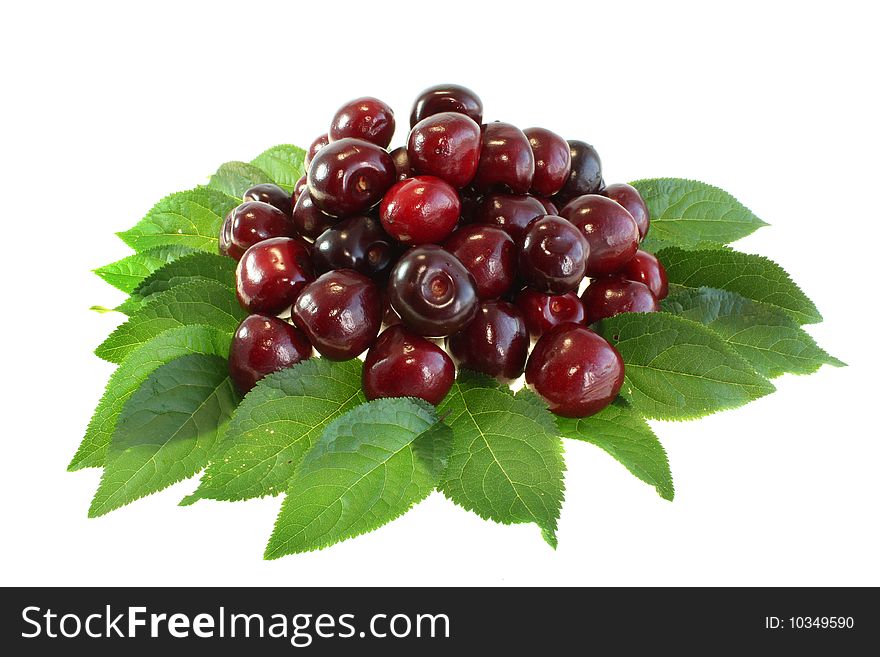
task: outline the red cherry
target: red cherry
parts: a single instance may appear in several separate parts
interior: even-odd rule
[[[621,269],[635,254],[638,248],[639,240],[638,226],[633,218],[625,208],[616,202],[598,194],[589,194],[575,198],[562,209],[560,214],[581,230],[590,246],[586,272],[588,276],[596,276],[613,273]]]
[[[640,237],[643,241],[648,232],[650,224],[649,217],[649,212],[646,203],[636,188],[626,183],[617,183],[608,186],[603,190],[602,194],[615,201],[625,208],[633,217],[639,229]]]
[[[305,285],[314,278],[310,255],[308,251],[296,238],[273,238],[259,243],[249,248],[244,254],[238,264],[236,271],[236,290],[240,305],[251,312],[275,315],[292,305]]]
[[[439,178],[431,176],[417,176],[399,182],[390,188],[382,200],[380,208],[380,218],[385,231],[394,238],[406,244],[414,245],[440,242],[452,232],[460,217],[461,205],[457,192],[450,184]]]
[[[458,362],[460,367],[483,373],[506,382],[516,379],[523,373],[530,344],[528,331],[521,313],[516,307],[506,301],[484,301],[479,304],[476,316],[468,325],[447,339],[447,345],[451,354]]]
[[[530,191],[539,196],[551,196],[560,191],[565,184],[569,176],[571,168],[571,151],[568,143],[560,136],[543,128],[529,128],[523,131],[528,139],[534,155],[535,163],[535,170]]]
[[[502,229],[494,226],[475,224],[461,227],[451,234],[443,243],[444,248],[458,258],[475,279],[477,295],[480,299],[498,298],[509,290],[513,284],[516,276],[517,262],[517,248],[512,238]]]
[[[532,337],[537,338],[555,326],[566,322],[583,323],[585,319],[585,312],[583,304],[575,291],[560,295],[552,295],[525,288],[516,297],[515,304],[523,314],[526,325]]]
[[[643,250],[638,250],[635,255],[617,274],[626,279],[643,283],[647,285],[658,301],[664,299],[668,294],[668,281],[665,269],[656,256]]]
[[[333,119],[328,134],[331,142],[346,138],[357,138],[375,144],[386,149],[393,137],[395,129],[395,122],[392,109],[385,103],[375,98],[369,97],[363,97],[351,101],[342,106],[336,113]]]
[[[479,163],[473,182],[474,187],[482,192],[497,191],[509,191],[522,194],[528,192],[531,186],[535,168],[535,159],[527,137],[523,132],[514,126],[506,123],[496,122],[482,126],[482,146]]]
[[[476,174],[482,146],[480,126],[464,114],[448,112],[431,115],[413,126],[408,141],[408,150],[412,167],[420,174],[438,176],[457,188],[461,188],[469,184]]]
[[[583,293],[582,297],[587,317],[587,323],[591,324],[605,318],[609,318],[621,313],[630,312],[655,312],[659,310],[659,303],[647,286],[639,282],[627,280],[618,276],[594,279]]]
[[[260,379],[269,374],[290,367],[312,355],[312,347],[303,333],[285,321],[272,316],[253,314],[242,320],[233,337],[229,355],[229,370],[233,383],[242,396],[250,391]]]

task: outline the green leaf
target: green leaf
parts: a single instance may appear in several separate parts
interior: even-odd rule
[[[272,178],[263,170],[252,164],[236,161],[232,161],[221,165],[215,174],[213,174],[207,186],[239,199],[243,197],[245,191],[254,185],[274,182]]]
[[[123,324],[116,329],[95,351],[98,356],[111,362],[119,363],[136,348],[170,328],[189,325],[204,325],[216,328],[222,332],[231,335],[245,316],[235,297],[227,287],[215,281],[199,280],[181,284],[151,297]]]
[[[823,319],[813,303],[778,264],[762,256],[747,254],[727,249],[688,251],[676,248],[669,248],[657,253],[658,257],[664,265],[674,292],[677,287],[695,288],[708,287],[728,290],[753,301],[773,305],[783,310],[800,324],[818,323]]]
[[[165,245],[177,245],[214,253],[218,251],[219,233],[223,220],[228,212],[241,202],[237,199],[217,190],[207,187],[200,187],[195,189],[176,193],[166,197],[157,203],[137,225],[119,235],[123,241],[138,252]]]
[[[631,184],[638,189],[648,206],[651,223],[649,232],[643,247],[651,251],[668,246],[679,246],[693,248],[730,243],[748,235],[766,224],[728,193],[716,187],[697,181],[675,178],[661,178],[635,181]]]
[[[89,516],[96,517],[171,485],[196,473],[205,465],[209,453],[236,406],[237,397],[229,377],[225,359],[206,354],[190,354],[158,367],[125,404],[107,453],[103,477],[90,507]]]
[[[133,254],[113,263],[98,268],[93,271],[109,284],[126,293],[130,293],[149,275],[162,266],[192,251],[190,248],[178,245],[166,245]]]
[[[552,546],[556,546],[555,534],[564,491],[562,446],[551,414],[525,397],[511,395],[509,391],[493,387],[482,387],[458,381],[438,410],[453,433],[453,445],[448,467],[441,489],[450,500],[486,519],[506,524],[533,522],[540,527],[545,538]]]
[[[273,182],[290,191],[301,176],[305,173],[304,166],[305,150],[292,145],[285,144],[273,147],[263,152],[250,163],[268,174]]]
[[[131,353],[120,365],[110,378],[105,391],[93,415],[80,446],[68,467],[69,472],[89,467],[99,467],[103,465],[106,451],[125,403],[148,376],[160,366],[187,354],[202,353],[227,358],[231,338],[216,329],[204,326],[181,326],[164,332]]]
[[[662,302],[662,308],[667,311],[707,325],[723,338],[761,374],[767,377],[775,377],[784,373],[805,374],[813,373],[824,364],[843,366],[842,362],[831,356],[816,344],[815,340],[792,319],[777,307],[749,300],[733,292],[704,287],[696,289],[684,289],[670,296]]]
[[[312,449],[306,454],[292,479],[265,553],[267,559],[320,549],[375,529],[402,515],[432,492],[444,468],[451,441],[449,428],[439,423],[435,410],[427,403],[406,398],[376,400],[354,408],[328,425]]]
[[[674,494],[674,487],[666,452],[649,425],[624,399],[618,398],[609,406],[592,416],[584,418],[557,418],[558,428],[563,437],[592,443],[612,456],[638,478],[655,488],[661,498],[672,501]]]
[[[223,441],[202,478],[198,490],[183,503],[190,504],[199,499],[240,500],[282,493],[300,461],[321,434],[328,422],[364,401],[360,381],[362,363],[357,360],[338,362],[316,358],[304,361],[291,368],[267,376],[247,395],[237,411]]]
[[[758,373],[715,332],[698,323],[667,313],[626,313],[602,321],[594,328],[618,349],[625,363],[626,378],[621,393],[630,401],[637,412],[649,418],[673,420],[690,419],[741,406],[772,392],[775,387]]]

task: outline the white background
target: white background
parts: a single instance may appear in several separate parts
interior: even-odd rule
[[[878,223],[877,22],[868,2],[721,3],[445,2],[335,2],[4,3],[0,12],[2,232],[3,236],[2,406],[0,578],[3,584],[209,585],[514,584],[649,585],[878,585],[878,302],[877,227]],[[482,95],[487,118],[545,127],[598,146],[609,182],[664,175],[698,178],[730,190],[771,225],[736,246],[780,261],[816,302],[827,321],[809,330],[850,367],[777,380],[778,393],[741,409],[690,423],[655,424],[670,457],[678,495],[668,504],[602,452],[588,444],[567,443],[567,486],[556,553],[543,543],[535,526],[504,527],[482,521],[436,495],[385,528],[321,552],[268,562],[260,560],[280,499],[174,506],[196,483],[194,479],[93,521],[85,515],[100,472],[64,472],[112,368],[90,353],[119,320],[87,310],[93,304],[115,305],[122,297],[89,271],[128,253],[112,232],[130,227],[163,195],[201,183],[224,160],[251,158],[276,142],[308,145],[343,101],[361,95],[377,95],[397,108],[402,142],[412,99],[423,87],[448,80],[466,84]]]

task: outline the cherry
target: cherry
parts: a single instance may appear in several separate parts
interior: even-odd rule
[[[305,285],[314,278],[309,252],[297,239],[281,237],[263,241],[249,248],[244,254],[238,264],[236,271],[236,290],[240,305],[253,313],[278,314],[293,303]]]
[[[362,385],[365,396],[369,400],[386,397],[417,397],[435,405],[440,403],[452,387],[455,377],[454,363],[444,350],[432,342],[408,330],[401,323],[388,328],[380,335],[366,356],[362,372]]]
[[[475,224],[461,227],[450,235],[443,243],[444,248],[458,258],[474,278],[477,296],[481,299],[491,299],[500,297],[510,289],[515,280],[517,261],[517,249],[513,240],[503,229],[492,226]]]
[[[473,186],[480,191],[504,190],[522,194],[526,193],[531,186],[535,168],[535,159],[528,139],[522,131],[509,123],[495,122],[482,126],[482,148],[476,175],[473,180]]]
[[[229,355],[229,367],[230,377],[241,395],[245,395],[255,386],[257,381],[269,374],[290,367],[312,355],[312,347],[303,333],[285,321],[273,316],[254,314],[244,319],[238,327],[232,339]]]
[[[292,208],[291,195],[279,186],[269,183],[255,185],[251,187],[243,194],[243,201],[259,201],[271,205],[284,213],[287,217],[291,217]]]
[[[638,190],[634,187],[625,183],[617,183],[604,187],[602,194],[617,202],[627,210],[633,217],[639,229],[640,240],[644,240],[650,225],[648,208],[644,200]]]
[[[396,175],[398,182],[412,176],[412,170],[410,162],[409,154],[406,147],[399,147],[390,152],[391,157],[395,167]]]
[[[626,279],[643,283],[649,288],[658,301],[664,299],[668,294],[668,281],[666,271],[662,264],[656,256],[643,250],[638,250],[635,255],[617,274]]]
[[[601,161],[594,147],[582,141],[568,140],[571,156],[571,169],[570,174],[565,184],[558,194],[563,206],[567,201],[579,196],[597,193],[603,184],[602,179]]]
[[[418,176],[395,183],[381,201],[380,216],[383,227],[392,237],[406,244],[418,244],[439,242],[449,235],[454,229],[460,217],[461,205],[457,192],[448,182],[433,176]]]
[[[369,97],[363,97],[351,101],[339,108],[334,116],[328,134],[331,142],[340,140],[344,138],[357,138],[377,145],[385,149],[390,143],[395,131],[395,123],[393,111],[387,104],[375,98]]]
[[[316,272],[321,273],[336,269],[352,269],[371,278],[381,278],[388,274],[395,261],[397,246],[382,228],[378,219],[366,216],[354,216],[340,221],[324,232],[315,240],[312,251],[312,259]]]
[[[552,412],[567,417],[583,417],[597,413],[611,403],[617,396],[624,380],[624,363],[618,351],[602,337],[582,325],[566,323],[556,326],[542,336],[535,345],[526,367],[526,383],[545,400]]]
[[[411,249],[402,256],[392,271],[389,283],[389,298],[392,306],[408,328],[422,336],[442,337],[457,331],[473,319],[476,312],[477,299],[474,279],[461,262],[447,251],[436,245],[424,245]]]
[[[655,312],[659,310],[659,303],[647,285],[640,282],[628,280],[618,276],[594,279],[583,293],[582,298],[589,324],[627,312]]]
[[[295,227],[290,218],[279,209],[267,203],[256,201],[246,201],[235,208],[228,214],[221,229],[220,244],[220,252],[239,260],[248,248],[264,240],[275,237],[293,237],[296,233]]]
[[[293,208],[292,218],[296,231],[301,235],[309,239],[315,239],[325,231],[336,223],[336,219],[321,211],[314,203],[308,187],[302,191]]]
[[[372,344],[378,333],[382,318],[381,295],[376,285],[364,275],[350,269],[341,269],[325,273],[306,285],[293,305],[291,317],[296,326],[303,331],[321,355],[332,360],[348,360],[363,352]]]
[[[565,322],[583,323],[585,319],[585,310],[582,302],[575,291],[560,295],[550,295],[527,288],[521,291],[516,298],[515,304],[522,313],[528,330],[532,337],[537,338],[555,326]]]
[[[307,175],[303,174],[295,183],[291,197],[292,201],[292,205],[295,204],[303,192],[303,191],[307,189]],[[292,206],[291,211],[292,213]]]
[[[590,245],[590,251],[587,263],[587,276],[594,276],[614,273],[623,267],[635,254],[638,248],[639,240],[638,226],[630,213],[615,201],[596,194],[589,194],[574,199],[562,209],[561,214],[582,231]]]
[[[559,211],[556,205],[548,199],[539,197],[535,197],[539,200],[545,209],[545,214],[554,215],[560,216]]]
[[[523,234],[519,259],[519,270],[521,276],[529,286],[538,291],[554,294],[562,294],[576,290],[584,277],[590,247],[580,230],[562,217],[547,215],[535,219]]]
[[[559,135],[543,128],[529,128],[523,131],[529,141],[535,160],[535,170],[531,187],[533,193],[540,196],[551,196],[560,191],[565,184],[569,176],[571,168],[571,151],[568,143]]]
[[[410,119],[410,127],[414,126],[426,117],[443,112],[454,112],[466,115],[479,125],[482,121],[483,105],[478,96],[471,90],[458,85],[448,84],[434,86],[424,90],[417,98],[412,109]]]
[[[344,138],[324,146],[315,156],[308,170],[308,188],[315,205],[328,214],[339,217],[361,213],[377,203],[394,182],[396,175],[394,164],[389,153],[379,146],[359,139]]]
[[[423,119],[413,127],[408,140],[408,150],[413,169],[421,174],[437,176],[445,180],[458,189],[469,184],[476,174],[482,146],[480,126],[466,115],[452,112],[442,112]]]
[[[529,349],[529,335],[521,312],[513,305],[504,301],[485,301],[480,304],[475,318],[461,330],[447,338],[447,346],[454,359],[458,361],[460,367],[483,373],[506,382],[516,379],[523,373]]]
[[[473,217],[473,222],[492,224],[499,226],[507,232],[517,243],[520,239],[527,225],[537,217],[547,214],[546,210],[542,202],[533,196],[495,193],[487,196],[481,201]]]
[[[329,144],[330,139],[328,134],[321,134],[311,144],[306,152],[304,159],[304,166],[307,171],[311,163],[318,151]]]

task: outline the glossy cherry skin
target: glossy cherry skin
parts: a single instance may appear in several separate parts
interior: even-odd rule
[[[304,158],[304,167],[308,170],[311,162],[319,150],[320,150],[330,142],[329,134],[322,134],[315,138],[315,139],[310,145]]]
[[[533,391],[543,398],[552,412],[565,417],[585,417],[596,413],[610,404],[617,396],[624,380],[624,363],[618,351],[606,340],[586,327],[578,324],[567,323],[556,326],[542,336],[535,345],[525,370],[526,382]]]
[[[373,143],[383,148],[387,148],[393,137],[396,126],[393,111],[390,106],[380,100],[370,97],[363,97],[351,101],[339,108],[333,118],[328,134],[331,142],[346,138],[356,138]]]
[[[229,368],[230,376],[238,392],[243,395],[250,391],[260,379],[269,374],[290,367],[312,355],[312,347],[305,335],[289,323],[274,316],[253,314],[244,319],[235,332],[231,343],[229,355]]]
[[[304,237],[313,240],[335,224],[337,219],[321,211],[314,203],[307,186],[299,196],[294,206],[292,216],[293,223],[297,232]]]
[[[264,240],[275,237],[291,237],[297,234],[291,219],[276,207],[260,201],[246,201],[235,208],[228,214],[221,229],[220,244],[221,252],[239,260],[248,248]]]
[[[439,404],[450,390],[455,379],[455,367],[451,358],[436,344],[408,330],[400,323],[386,329],[378,338],[367,354],[362,371],[362,387],[367,400],[388,397],[417,397],[435,405]]]
[[[584,304],[588,324],[626,312],[657,312],[660,308],[657,299],[645,284],[635,281],[628,280],[619,276],[613,276],[594,279],[586,289],[581,297]]]
[[[499,122],[493,122],[482,127],[482,145],[476,174],[472,182],[474,188],[482,192],[497,191],[508,191],[521,194],[528,192],[531,186],[535,168],[535,159],[528,139],[522,131],[510,124]]]
[[[447,348],[460,367],[485,374],[506,382],[516,379],[523,373],[528,355],[530,343],[529,334],[522,314],[516,307],[505,301],[492,300],[480,302],[475,318],[467,325],[459,331],[447,338]]]
[[[667,297],[669,291],[667,274],[663,265],[655,255],[639,249],[633,258],[619,271],[618,275],[628,280],[641,282],[647,286],[658,301]]]
[[[494,193],[483,198],[475,212],[472,221],[476,223],[483,223],[495,225],[504,229],[518,244],[526,227],[537,217],[547,214],[546,210],[542,202],[534,196],[498,193]]]
[[[253,313],[261,313],[275,315],[292,305],[306,284],[315,278],[309,252],[296,238],[273,238],[259,243],[249,248],[244,254],[238,264],[236,271],[236,288],[238,299],[242,307]]]
[[[605,187],[601,194],[617,202],[622,206],[633,216],[639,229],[640,237],[643,241],[648,232],[650,224],[648,208],[643,198],[636,188],[626,183],[616,183]]]
[[[412,176],[413,174],[408,151],[406,147],[400,146],[389,153],[395,165],[396,179],[399,181],[403,180]]]
[[[638,249],[639,239],[639,231],[635,221],[628,211],[615,201],[596,194],[589,194],[574,199],[562,209],[560,214],[580,229],[590,244],[590,251],[587,263],[587,276],[596,276],[613,273],[621,269],[635,254]]]
[[[545,214],[561,216],[559,214],[559,210],[555,204],[548,199],[539,197],[535,197],[542,203],[545,209]]]
[[[466,115],[479,125],[482,121],[483,105],[479,97],[472,91],[462,86],[451,84],[442,84],[425,89],[418,97],[413,106],[410,117],[410,127],[414,126],[426,117],[443,112],[454,112]]]
[[[531,189],[533,193],[539,196],[551,196],[560,191],[568,179],[571,168],[571,150],[568,143],[560,136],[544,128],[529,128],[523,131],[529,141],[535,160],[535,169]]]
[[[570,174],[565,184],[558,194],[563,205],[568,201],[578,196],[597,193],[602,185],[602,172],[601,161],[594,147],[582,141],[569,140],[571,159]]]
[[[330,143],[317,153],[308,170],[308,188],[315,205],[328,214],[338,217],[343,217],[361,213],[378,203],[396,179],[396,170],[390,155],[385,149],[360,139],[345,138]]]
[[[408,148],[410,163],[418,174],[438,176],[457,188],[463,188],[472,181],[477,171],[482,147],[481,130],[480,126],[466,115],[452,112],[443,112],[425,118],[413,127],[408,138]]]
[[[375,279],[386,277],[394,263],[399,248],[383,229],[379,220],[368,216],[355,216],[340,221],[320,235],[314,242],[312,250],[312,260],[317,274],[336,269],[351,269]]]
[[[324,357],[333,360],[347,360],[355,357],[367,349],[377,336],[382,320],[382,302],[379,290],[373,281],[354,270],[341,269],[325,273],[305,286],[293,306],[291,317],[295,325],[304,332],[317,351]]]
[[[450,235],[443,243],[443,247],[457,258],[473,276],[476,286],[477,296],[481,299],[491,299],[498,298],[509,290],[516,279],[517,259],[517,248],[512,238],[501,228],[488,225],[473,224],[461,227]]]
[[[576,290],[584,278],[590,247],[580,230],[562,217],[547,215],[535,219],[524,232],[519,255],[519,275],[532,289],[551,294],[563,294]]]
[[[380,207],[380,216],[383,227],[387,233],[399,241],[411,245],[440,242],[453,231],[459,219],[461,211],[461,204],[456,190],[448,182],[433,176],[417,176],[398,182],[390,188],[383,198]]]
[[[560,295],[552,295],[525,288],[516,297],[515,304],[522,314],[527,328],[531,336],[537,338],[555,326],[566,322],[583,324],[585,320],[585,310],[582,302],[575,291]]]
[[[243,201],[258,201],[269,204],[283,212],[286,216],[291,217],[292,207],[291,195],[279,186],[269,183],[265,183],[252,186],[243,194]]]
[[[436,245],[424,245],[411,249],[402,256],[392,271],[388,289],[390,303],[407,327],[418,334],[433,337],[443,337],[456,332],[473,319],[477,308],[477,297],[474,279],[461,262],[446,250]]]
[[[307,189],[307,174],[305,174],[297,180],[294,186],[293,191],[291,197],[292,204],[291,205],[291,214],[293,206],[299,198],[303,191]]]

